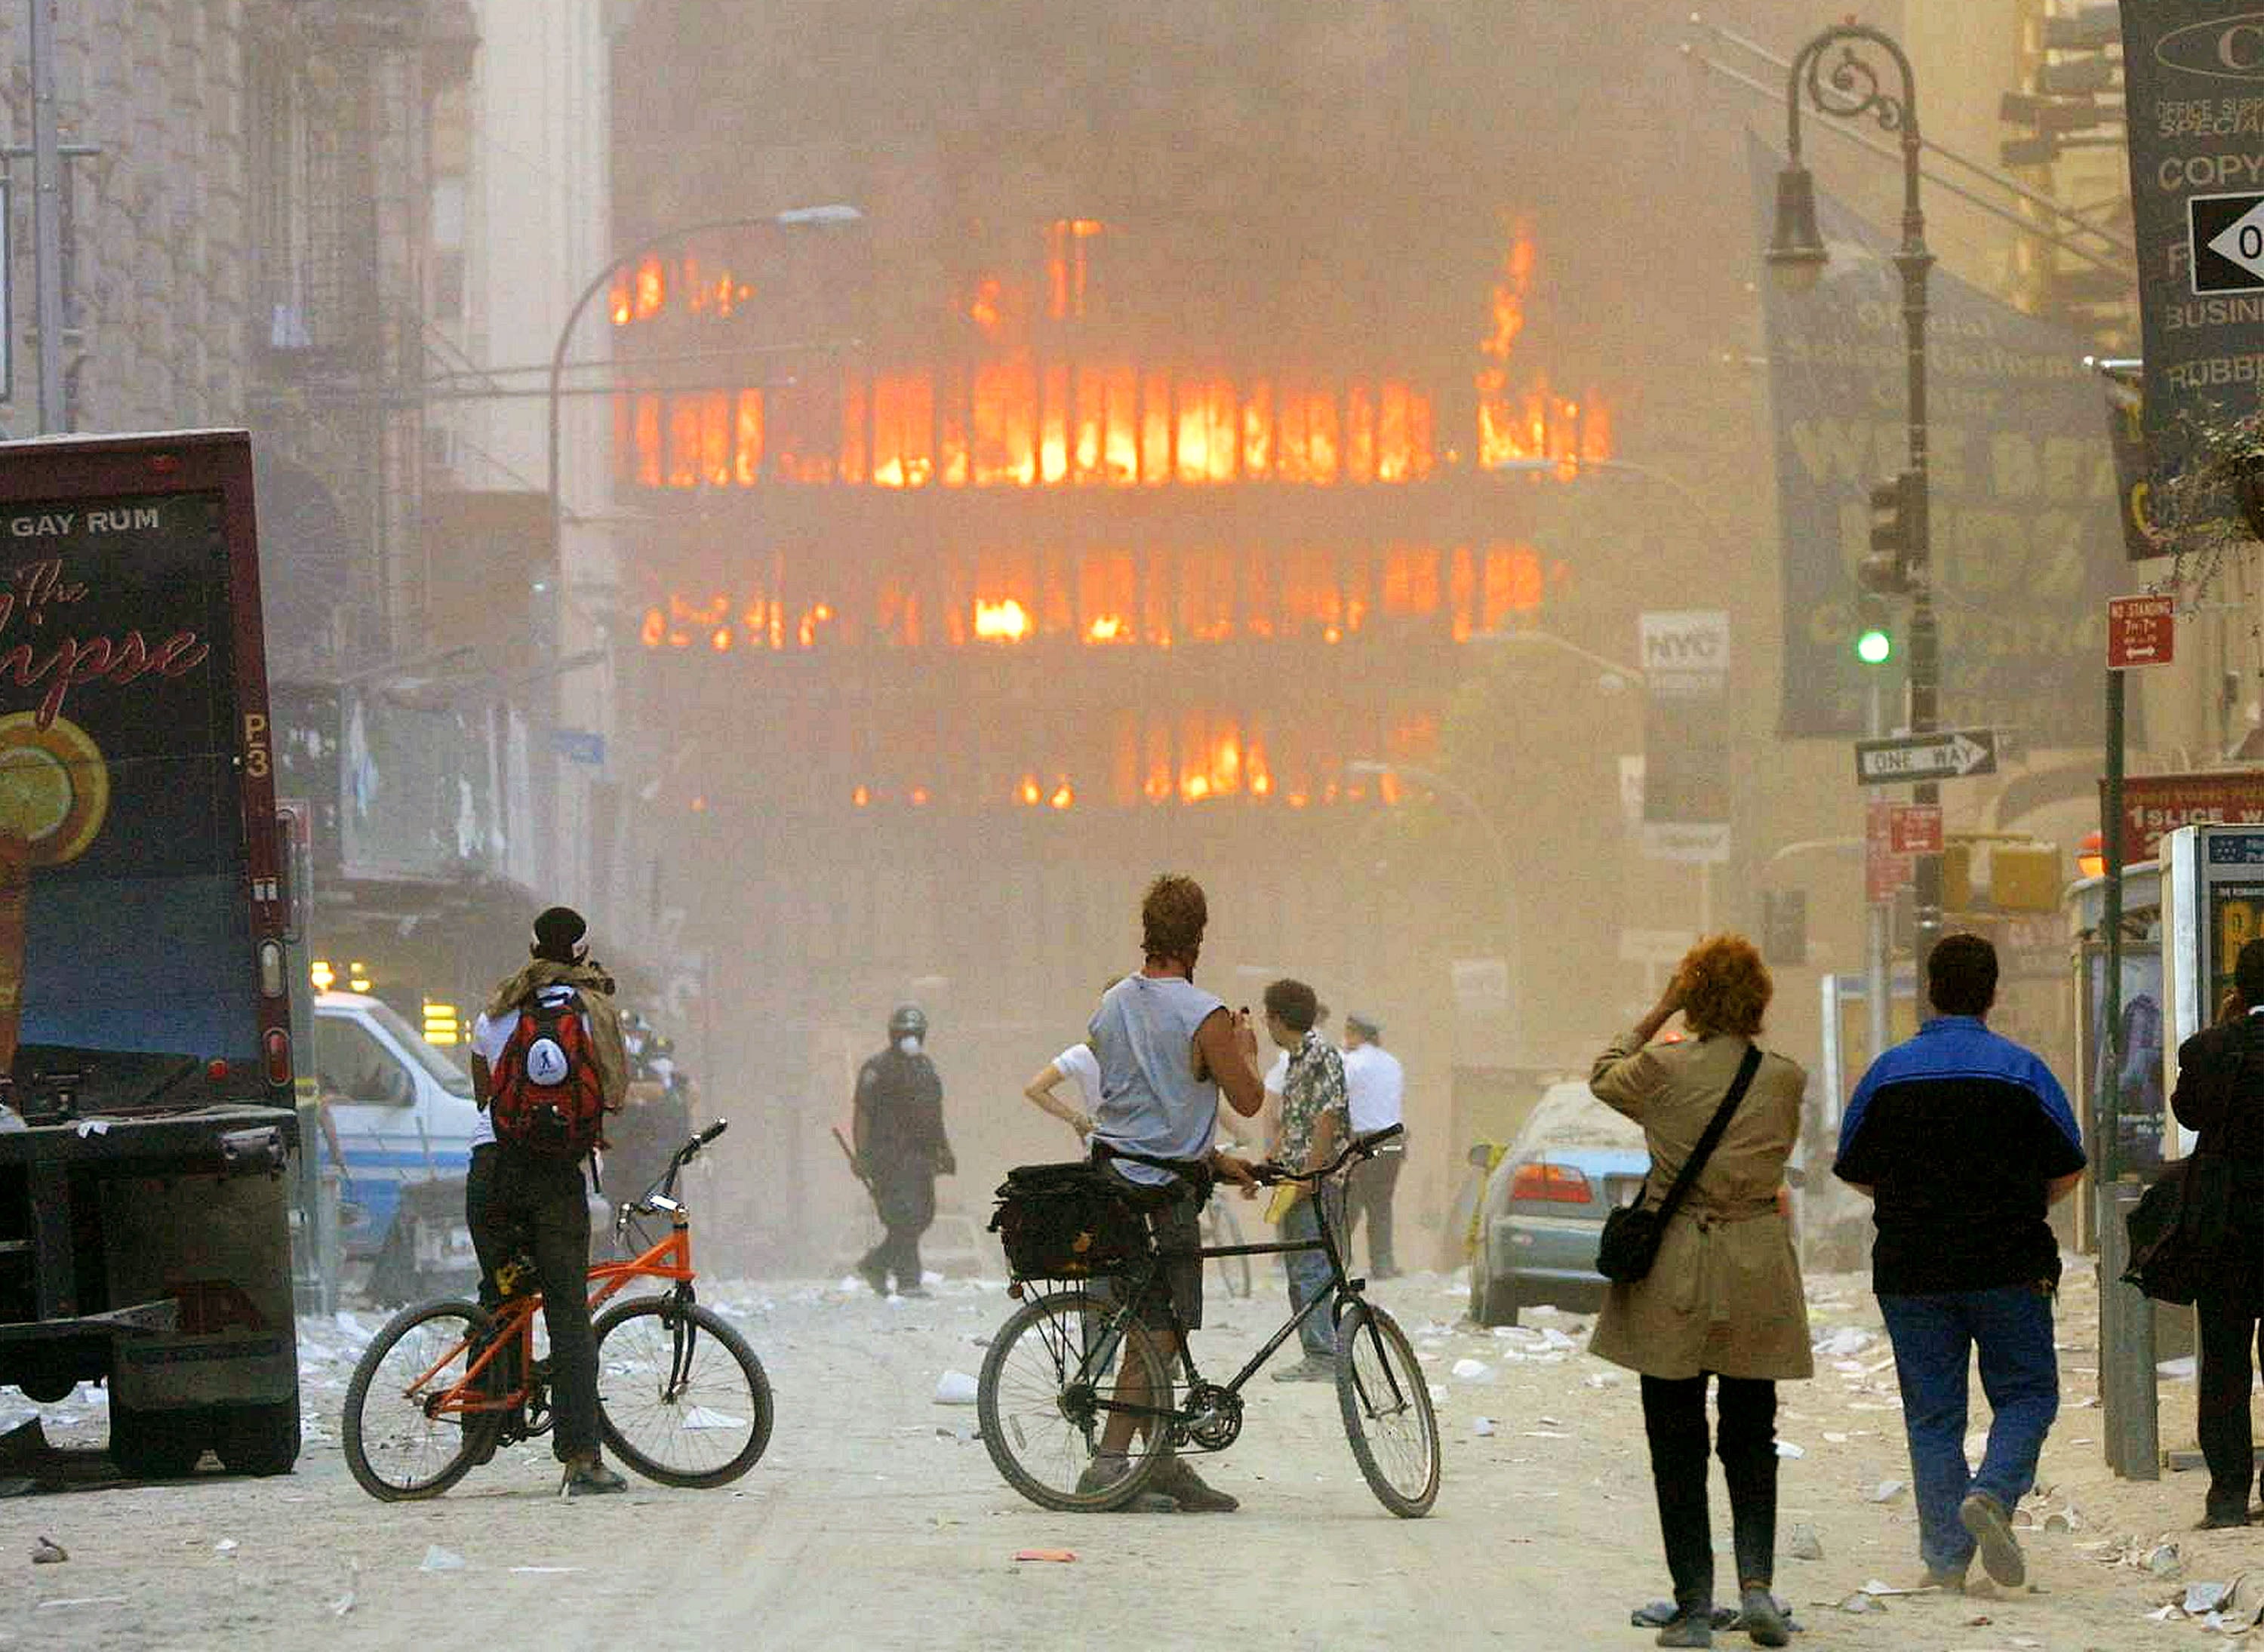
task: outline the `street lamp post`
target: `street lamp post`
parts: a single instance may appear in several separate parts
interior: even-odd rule
[[[728,218],[677,226],[648,236],[616,256],[591,279],[572,303],[557,334],[547,379],[547,484],[549,504],[552,555],[557,565],[551,576],[562,582],[562,536],[566,515],[562,498],[562,382],[573,332],[588,306],[621,271],[663,245],[704,233],[725,230],[851,225],[861,221],[864,215],[853,205],[829,204],[758,215]]]
[[[1898,134],[1904,171],[1902,238],[1891,258],[1901,277],[1905,348],[1907,451],[1911,482],[1905,524],[1905,572],[1912,604],[1908,678],[1910,732],[1931,734],[1938,728],[1938,636],[1931,594],[1926,363],[1927,285],[1934,258],[1925,243],[1919,194],[1921,142],[1910,60],[1894,39],[1871,26],[1850,22],[1829,26],[1805,44],[1792,60],[1787,80],[1788,160],[1779,177],[1775,225],[1765,258],[1781,282],[1797,290],[1814,286],[1830,257],[1818,227],[1813,179],[1801,160],[1801,119],[1803,99],[1818,114],[1854,120],[1871,116],[1883,131]],[[1942,865],[1938,851],[1916,857],[1914,957],[1920,978],[1941,927]],[[1899,93],[1884,81],[1868,53],[1888,56],[1899,76]],[[1915,786],[1914,801],[1921,806],[1939,806],[1939,786],[1930,780]]]
[[[1511,1003],[1520,1004],[1522,984],[1522,938],[1513,888],[1514,861],[1507,841],[1491,815],[1469,793],[1439,774],[1407,764],[1355,757],[1345,763],[1346,774],[1375,778],[1395,774],[1426,786],[1452,801],[1483,829],[1492,848],[1507,935],[1507,962]]]

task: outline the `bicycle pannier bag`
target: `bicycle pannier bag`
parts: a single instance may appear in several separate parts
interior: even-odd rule
[[[1015,1167],[997,1190],[998,1204],[990,1227],[1000,1238],[1013,1278],[1084,1279],[1120,1268],[1143,1253],[1148,1243],[1147,1225],[1099,1170],[1085,1162]]]
[[[491,1073],[489,1108],[498,1141],[548,1156],[577,1161],[603,1145],[604,1098],[601,1081],[577,994],[554,987],[521,1007],[519,1019]]]

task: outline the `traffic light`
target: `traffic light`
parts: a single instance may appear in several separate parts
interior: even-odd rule
[[[1906,471],[1873,486],[1869,492],[1870,548],[1857,568],[1858,583],[1865,591],[1883,596],[1906,594],[1911,587],[1909,565],[1912,552],[1918,506],[1918,476]]]
[[[1864,665],[1875,667],[1889,664],[1894,655],[1894,638],[1883,598],[1867,593],[1859,598],[1854,643],[1854,656]]]

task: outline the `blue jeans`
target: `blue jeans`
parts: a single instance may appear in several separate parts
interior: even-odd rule
[[[1880,1296],[1880,1305],[1894,1350],[1912,1471],[1922,1556],[1930,1569],[1962,1573],[1977,1547],[1959,1520],[1959,1506],[1970,1492],[1987,1493],[2009,1513],[2033,1487],[2043,1440],[2057,1414],[2058,1390],[2050,1297],[2021,1284],[1956,1293]],[[1969,1352],[1975,1350],[1992,1417],[1982,1465],[1974,1472],[1966,1460]]]
[[[1283,1254],[1293,1313],[1330,1288],[1332,1274],[1325,1251],[1317,1250]],[[1335,1329],[1326,1305],[1301,1322],[1298,1332],[1307,1358],[1332,1359],[1336,1351]],[[1280,1236],[1282,1243],[1316,1240],[1320,1236],[1319,1216],[1312,1193],[1300,1197],[1281,1223]]]

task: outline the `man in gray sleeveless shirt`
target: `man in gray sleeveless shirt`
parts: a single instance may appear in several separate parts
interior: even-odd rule
[[[1254,1066],[1255,1040],[1246,1017],[1232,1015],[1219,998],[1194,986],[1193,976],[1207,922],[1207,903],[1201,888],[1190,878],[1165,873],[1150,884],[1142,904],[1144,967],[1109,989],[1088,1027],[1100,1070],[1101,1098],[1092,1137],[1095,1155],[1148,1218],[1160,1247],[1192,1252],[1199,1243],[1199,1190],[1160,1167],[1110,1156],[1112,1149],[1208,1164],[1213,1173],[1248,1188],[1256,1185],[1248,1162],[1213,1149],[1220,1094],[1240,1116],[1255,1116],[1264,1101],[1263,1083]],[[1191,1255],[1168,1264],[1142,1315],[1165,1370],[1179,1353],[1171,1313],[1189,1330],[1201,1324],[1202,1278],[1201,1259]],[[1183,1511],[1231,1511],[1237,1502],[1204,1483],[1183,1460],[1172,1456],[1150,1484]],[[1136,1424],[1130,1413],[1114,1411],[1080,1489],[1097,1489],[1125,1473]],[[1117,1394],[1128,1405],[1146,1402],[1132,1388],[1143,1382],[1136,1361],[1126,1360]]]

